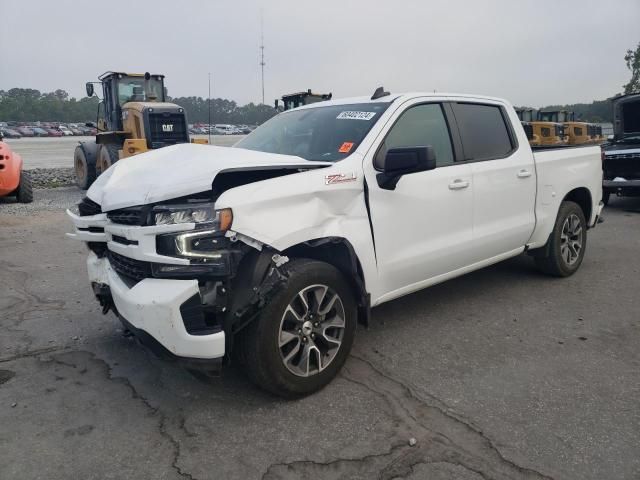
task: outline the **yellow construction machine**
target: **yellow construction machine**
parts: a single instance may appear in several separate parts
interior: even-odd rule
[[[164,85],[164,75],[147,73],[141,74],[108,71],[99,77],[99,82],[87,82],[86,87],[87,95],[91,97],[94,93],[94,84],[101,84],[103,96],[99,104],[96,124],[88,124],[97,128],[96,141],[82,142],[76,147],[74,155],[74,166],[77,185],[83,189],[87,189],[97,177],[118,160],[153,149],[190,141],[186,116],[184,109],[178,105],[166,101],[166,91]],[[199,143],[207,143],[206,140],[193,140]]]

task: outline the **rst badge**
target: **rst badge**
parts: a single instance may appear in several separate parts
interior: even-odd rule
[[[162,124],[162,131],[165,132],[173,132],[173,128],[175,126],[172,124]]]
[[[325,185],[339,184],[342,183],[352,182],[356,180],[357,176],[355,172],[350,172],[348,173],[343,173],[329,174],[325,175]]]

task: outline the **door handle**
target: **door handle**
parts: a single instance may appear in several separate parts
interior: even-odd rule
[[[532,174],[529,170],[523,169],[519,171],[517,175],[518,178],[526,178],[531,176]]]
[[[470,185],[469,181],[465,181],[461,179],[456,179],[451,184],[450,182],[448,186],[450,190],[457,190],[466,188]]]

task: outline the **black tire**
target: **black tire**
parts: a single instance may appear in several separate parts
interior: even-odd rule
[[[89,188],[96,178],[96,167],[95,158],[88,158],[82,146],[76,146],[74,154],[74,167],[77,186],[81,189],[85,190]]]
[[[98,159],[96,163],[96,173],[98,176],[105,172],[105,171],[119,159],[119,151],[121,147],[115,144],[103,144],[99,146],[98,155]]]
[[[583,260],[587,244],[587,224],[584,213],[579,205],[571,201],[564,201],[560,206],[554,227],[549,239],[549,243],[546,247],[548,253],[544,256],[535,257],[536,264],[541,271],[552,276],[563,277],[568,277],[577,271]],[[577,253],[574,248],[567,247],[563,249],[563,237],[568,238],[564,243],[565,245],[569,241],[574,241],[574,235],[566,235],[563,229],[567,228],[566,222],[570,221],[575,218],[579,219],[580,234],[575,236],[575,241],[580,241],[580,248]],[[567,258],[566,253],[568,249],[568,256],[573,257],[576,252],[577,254],[574,258]]]
[[[16,192],[16,197],[18,202],[23,203],[31,203],[33,200],[33,191],[31,178],[29,174],[23,170],[20,174],[20,182]]]
[[[603,191],[602,200],[602,201],[604,205],[608,205],[609,203],[611,193],[609,192]]]
[[[274,296],[263,309],[259,317],[242,332],[238,346],[248,376],[255,384],[276,395],[287,398],[297,398],[316,392],[328,384],[337,374],[347,359],[353,343],[357,320],[357,307],[352,290],[338,269],[326,263],[307,259],[295,259],[287,263],[284,267],[289,278],[287,282]],[[292,373],[285,364],[278,341],[285,311],[291,302],[298,298],[298,292],[320,285],[326,286],[338,295],[344,310],[344,325],[341,339],[341,343],[326,367],[308,376],[300,376]],[[302,336],[296,340],[298,348],[304,349],[307,345],[302,342]],[[317,336],[312,344],[320,346],[323,339]],[[318,351],[315,364],[321,363],[323,355]]]

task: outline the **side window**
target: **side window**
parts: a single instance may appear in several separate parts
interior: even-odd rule
[[[451,165],[454,161],[453,151],[449,132],[441,104],[424,104],[412,107],[404,112],[388,133],[374,161],[374,166],[380,169],[383,157],[389,149],[399,147],[432,146],[435,152],[437,166]]]
[[[458,103],[452,105],[461,136],[466,160],[479,160],[506,157],[515,147],[512,141],[500,107],[488,105]],[[542,136],[545,136],[544,127]]]

